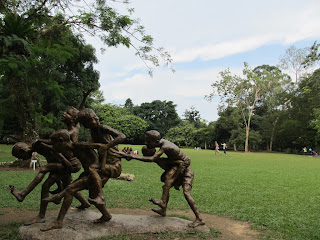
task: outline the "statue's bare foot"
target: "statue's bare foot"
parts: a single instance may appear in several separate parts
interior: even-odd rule
[[[19,202],[22,202],[24,200],[25,196],[24,197],[22,193],[21,195],[21,192],[16,189],[14,185],[9,185],[11,192],[16,198]]]
[[[106,203],[105,199],[103,195],[99,195],[95,198],[88,198],[89,203],[96,205],[105,205]]]
[[[82,210],[83,210],[90,207],[91,205],[88,203],[82,203],[81,205],[76,207],[77,209]]]
[[[51,202],[55,203],[57,205],[61,203],[61,198],[56,195],[52,197],[48,197],[41,200],[45,202],[47,202],[45,203]]]
[[[151,198],[149,201],[156,205],[157,205],[162,208],[165,208],[166,207],[164,202],[162,201],[164,200],[158,200]]]
[[[153,209],[151,210],[158,214],[164,217],[166,216],[166,209],[164,208],[160,208],[162,209]]]
[[[47,231],[55,229],[61,229],[63,226],[62,220],[61,222],[56,220],[47,226],[40,229],[42,231]]]
[[[31,225],[35,223],[44,223],[45,221],[45,217],[40,217],[39,215],[34,218],[25,222],[24,221],[24,225],[27,225],[25,226]]]
[[[93,223],[101,223],[106,222],[111,220],[112,216],[110,215],[103,216],[105,215],[102,216],[102,217],[93,221]]]
[[[201,225],[205,225],[205,221],[204,223],[201,219],[197,219],[191,223],[188,224],[188,226],[194,228]]]

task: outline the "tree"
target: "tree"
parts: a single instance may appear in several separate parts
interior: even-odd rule
[[[211,100],[213,96],[217,93],[226,104],[230,106],[237,106],[240,112],[246,130],[245,141],[245,152],[248,152],[249,142],[249,136],[251,124],[251,120],[258,102],[262,99],[268,99],[277,88],[282,88],[282,81],[287,82],[287,76],[280,77],[281,73],[278,77],[278,71],[274,71],[276,68],[266,66],[258,67],[253,70],[250,69],[247,63],[244,63],[243,77],[235,75],[231,75],[230,69],[220,72],[221,79],[211,85],[213,88],[213,92],[208,96],[206,96],[208,100]],[[268,71],[261,72],[260,69],[268,69]]]
[[[96,105],[95,110],[100,120],[100,122],[118,130],[126,135],[128,140],[135,143],[142,143],[144,139],[144,134],[148,126],[147,122],[141,118],[137,116],[130,114],[127,109],[116,105],[106,104]]]
[[[296,97],[297,104],[293,107],[297,107],[296,112],[296,117],[301,115],[303,125],[306,127],[310,127],[317,131],[313,136],[316,137],[319,142],[320,138],[320,121],[319,123],[320,115],[320,99],[319,95],[320,89],[320,69],[317,69],[310,77],[306,78],[300,83],[299,88],[300,90]],[[299,108],[302,112],[297,113]]]
[[[131,99],[129,98],[127,99],[126,100],[124,106],[130,113],[134,113],[133,112],[134,105]]]
[[[276,131],[273,132],[275,136],[274,141],[276,149],[288,152],[298,153],[305,146],[315,148],[319,145],[319,134],[317,134],[317,130],[313,124],[317,117],[317,111],[320,107],[319,103],[320,101],[318,91],[319,93],[319,76],[320,71],[316,70],[311,76],[302,79],[290,98],[290,101],[285,108],[280,109],[269,116],[270,126],[277,119],[278,119]]]
[[[311,48],[309,53],[306,57],[304,63],[303,61],[304,68],[312,66],[318,62],[319,62],[320,58],[319,48],[320,44],[317,43],[317,41],[315,41]]]
[[[184,113],[185,120],[190,121],[188,122],[193,123],[196,128],[200,128],[201,126],[201,118],[200,113],[193,105],[192,107],[191,105],[190,110],[188,110],[186,109]]]
[[[195,140],[195,133],[196,129],[193,124],[185,120],[183,122],[177,126],[173,127],[169,129],[166,135],[166,138],[170,141],[178,145],[179,146],[193,146],[197,145],[196,141]]]
[[[293,90],[293,85],[291,79],[289,75],[283,73],[278,67],[266,65],[257,66],[253,71],[260,77],[270,81],[270,87],[260,98],[258,105],[260,110],[263,109],[264,114],[260,114],[263,118],[263,115],[267,115],[267,118],[272,121],[270,129],[268,127],[269,133],[269,143],[267,148],[271,153],[273,148],[273,143],[275,135],[275,132],[279,118],[279,114],[276,113],[281,109],[285,109],[290,102]],[[266,126],[261,124],[262,128]]]
[[[204,124],[202,127],[198,128],[196,128],[194,132],[194,136],[195,146],[200,147],[207,149],[208,146],[213,146],[214,142],[214,130],[215,128],[213,124],[209,124],[209,125]]]
[[[219,114],[219,118],[214,122],[214,139],[218,141],[219,142],[224,142],[222,141],[228,142],[229,145],[233,145],[235,152],[237,149],[238,144],[239,146],[239,141],[232,141],[235,139],[239,139],[240,134],[239,136],[240,128],[243,132],[245,131],[241,128],[243,125],[241,117],[239,114],[239,109],[229,106],[226,109],[220,108],[218,114]],[[240,142],[243,143],[243,139],[241,139]]]
[[[159,58],[163,59],[165,66],[171,62],[170,55],[162,48],[155,48],[153,44],[153,38],[145,33],[143,26],[136,20],[127,15],[123,15],[105,1],[96,1],[89,6],[85,4],[76,11],[68,11],[64,9],[74,9],[73,1],[44,0],[38,1],[9,0],[1,1],[0,10],[0,57],[0,76],[10,91],[14,103],[25,141],[31,141],[38,137],[38,128],[36,121],[38,110],[38,103],[34,98],[34,93],[32,87],[44,86],[51,91],[56,93],[58,97],[67,97],[62,93],[63,85],[53,79],[74,77],[63,71],[72,72],[69,67],[79,66],[77,70],[84,70],[73,57],[77,54],[76,44],[61,44],[60,37],[75,36],[84,31],[99,37],[106,47],[123,45],[127,47],[132,47],[136,49],[136,53],[145,63],[151,75],[152,69],[149,64],[160,65]],[[78,80],[90,79],[90,74],[94,72],[92,66],[85,66],[86,71],[82,74],[78,71]],[[83,56],[78,56],[81,63],[89,62]],[[33,76],[40,76],[45,75],[43,79],[39,78],[33,79]],[[128,9],[130,15],[134,9]]]
[[[6,32],[2,37],[0,43],[2,54],[0,60],[1,64],[0,71],[3,74],[1,80],[5,88],[1,90],[4,95],[10,96],[11,102],[10,106],[14,110],[6,113],[5,118],[12,118],[11,114],[17,117],[23,130],[23,136],[25,141],[32,141],[40,133],[48,136],[57,125],[58,119],[63,111],[70,105],[77,106],[81,102],[82,96],[82,92],[85,88],[98,87],[98,82],[99,74],[93,69],[93,65],[97,60],[94,54],[94,49],[90,46],[84,44],[81,37],[73,35],[71,31],[67,27],[57,29],[30,43],[15,36],[16,27],[20,26],[22,21],[21,17],[13,18],[9,14],[4,20],[5,24],[0,28]],[[15,53],[19,47],[22,49],[26,48],[29,52],[20,54]],[[19,32],[22,36],[24,33]]]
[[[290,46],[285,52],[285,54],[280,57],[280,66],[282,69],[289,70],[293,72],[295,76],[295,82],[297,85],[299,81],[301,77],[306,70],[304,62],[306,61],[306,58],[310,49],[310,48],[297,49],[295,46]]]
[[[143,103],[139,106],[134,106],[134,115],[138,116],[146,121],[149,125],[148,130],[152,129],[156,130],[160,132],[161,136],[165,136],[168,130],[173,127],[180,123],[180,119],[176,111],[176,105],[171,101],[165,101],[155,100],[150,103]]]

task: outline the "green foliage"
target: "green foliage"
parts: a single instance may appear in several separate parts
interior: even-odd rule
[[[214,140],[213,135],[214,137],[214,131],[215,127],[212,125],[204,125],[204,126],[200,128],[195,130],[194,134],[195,146],[205,148],[213,146]]]
[[[310,49],[310,48],[297,49],[295,46],[290,46],[285,52],[285,54],[280,57],[280,65],[282,69],[285,69],[290,71],[295,75],[295,79],[296,85],[301,79],[301,78],[307,70],[305,62],[307,61],[307,56]],[[312,64],[308,65],[311,66],[311,65]]]
[[[109,47],[121,45],[132,47],[137,50],[137,55],[144,61],[150,72],[152,69],[148,63],[158,66],[160,56],[166,65],[171,62],[170,55],[162,48],[154,48],[152,37],[146,34],[144,29],[139,22],[128,15],[120,14],[117,8],[104,1],[94,1],[86,7],[79,7],[78,11],[64,11],[74,7],[72,1],[23,1],[17,0],[1,1],[0,22],[0,69],[1,83],[6,87],[0,89],[0,95],[4,100],[8,95],[12,96],[10,103],[19,121],[19,125],[24,132],[20,133],[27,141],[32,141],[39,136],[38,130],[46,120],[57,118],[69,106],[77,106],[82,99],[82,90],[86,90],[99,87],[98,79],[100,75],[94,70],[93,65],[97,60],[92,46],[86,44],[80,34],[84,30],[98,37]],[[12,118],[12,113],[4,106],[4,118]],[[128,14],[133,13],[132,9],[128,9]],[[54,115],[49,117],[49,113]]]
[[[318,126],[318,110],[320,107],[319,102],[319,94],[320,72],[318,68],[312,75],[301,80],[298,87],[292,95],[290,102],[290,104],[286,110],[281,112],[279,119],[279,127],[277,127],[275,144],[276,144],[282,147],[279,149],[287,149],[292,152],[301,152],[302,147],[306,146],[314,149],[319,146],[319,133],[317,132]]]
[[[100,122],[118,130],[123,133],[127,136],[127,141],[140,143],[144,141],[144,134],[148,126],[147,122],[141,118],[137,116],[130,114],[127,108],[114,105],[106,104],[101,105],[97,105],[95,106],[98,117],[99,115]]]
[[[114,123],[113,127],[118,129],[118,130],[126,135],[128,139],[130,139],[134,140],[138,142],[143,142],[144,140],[144,133],[145,133],[148,126],[146,121],[137,116],[133,115],[125,115],[125,116],[118,117]]]
[[[135,106],[133,110],[134,115],[138,116],[146,121],[148,125],[149,130],[153,129],[159,131],[162,136],[166,135],[167,132],[170,128],[175,126],[180,123],[180,119],[175,109],[176,105],[171,101],[165,101],[155,100],[150,103],[143,103],[139,106]]]
[[[223,102],[228,106],[237,107],[241,116],[246,129],[245,142],[245,151],[248,152],[249,142],[249,135],[251,128],[252,117],[255,112],[255,108],[261,104],[265,104],[270,110],[270,111],[280,106],[284,102],[279,101],[283,95],[290,90],[292,85],[290,81],[290,77],[287,75],[282,73],[277,67],[266,65],[258,66],[252,70],[247,63],[244,63],[243,76],[232,75],[229,69],[220,72],[221,79],[213,84],[212,83],[213,91],[210,95],[206,96],[208,100],[211,100],[216,93],[220,96]]]
[[[245,138],[246,137],[242,134],[240,138],[239,132],[244,132],[244,131],[241,117],[237,108],[228,106],[226,109],[220,108],[219,113],[218,111],[219,116],[218,120],[214,122],[214,133],[213,131],[214,140],[216,140],[219,142],[224,142],[232,141],[228,144],[234,144],[239,145],[239,142],[243,143]]]
[[[11,110],[7,110],[6,106],[3,106],[4,112],[3,119],[12,118],[13,113],[17,116],[25,134],[27,123],[31,121],[35,122],[31,131],[40,128],[42,136],[47,136],[49,131],[56,127],[56,119],[60,118],[60,114],[70,105],[76,106],[80,103],[82,96],[82,90],[86,88],[98,87],[98,76],[97,72],[93,70],[93,64],[97,61],[94,54],[94,49],[88,45],[84,45],[81,37],[73,35],[69,28],[63,27],[53,30],[42,36],[41,39],[36,39],[31,42],[27,35],[21,36],[21,42],[26,42],[28,47],[28,54],[21,52],[18,56],[15,49],[6,48],[7,55],[2,56],[4,62],[7,57],[11,63],[7,68],[4,64],[0,70],[3,72],[3,84],[8,87],[1,89],[3,96],[13,96],[10,100]],[[16,83],[19,79],[26,84],[20,84],[19,88],[15,87]],[[12,66],[17,66],[20,71],[13,70]],[[25,111],[29,114],[28,118],[25,117]],[[3,38],[12,39],[10,35]],[[21,45],[21,49],[25,49],[25,45]],[[12,46],[19,47],[18,43]],[[23,57],[19,56],[23,53]],[[8,104],[8,101],[3,103]]]
[[[133,111],[134,105],[131,99],[129,98],[127,99],[126,100],[124,105],[124,109],[125,107],[129,113],[132,114],[133,114]]]
[[[185,120],[187,120],[191,123],[193,123],[196,128],[200,128],[201,126],[201,119],[200,112],[196,110],[194,106],[193,106],[189,109],[191,110],[185,110],[184,114]]]
[[[195,146],[197,145],[195,141],[195,133],[196,129],[193,124],[188,122],[189,121],[183,121],[181,124],[175,127],[170,128],[166,135],[165,134],[166,139],[167,139],[172,142],[179,146]]]
[[[310,49],[310,52],[306,57],[304,62],[303,63],[304,66],[307,67],[312,66],[320,60],[320,56],[319,49],[320,44],[316,43],[318,42],[316,40]]]

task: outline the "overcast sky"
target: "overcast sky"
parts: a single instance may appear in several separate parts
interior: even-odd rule
[[[102,55],[99,50],[103,45],[97,41],[89,40],[97,49],[97,54],[99,61],[95,68],[100,72],[100,85],[107,103],[123,104],[127,98],[131,98],[135,105],[156,100],[172,100],[177,106],[178,114],[182,117],[183,112],[193,106],[199,111],[202,118],[210,122],[218,118],[217,107],[219,102],[218,98],[212,102],[205,101],[204,96],[212,92],[211,84],[219,78],[219,72],[228,68],[235,74],[239,74],[243,68],[243,63],[246,62],[252,67],[264,64],[275,65],[279,63],[279,58],[292,44],[298,48],[311,47],[315,40],[320,40],[320,0],[270,0],[266,1],[248,0],[227,0],[223,1],[209,0],[132,0],[130,5],[136,10],[134,16],[139,18],[149,34],[155,38],[155,45],[165,47],[170,53],[173,59],[172,67],[177,71],[173,73],[168,69],[162,67],[155,69],[153,79],[148,74],[148,70],[140,59],[134,55],[134,51],[123,47],[115,48],[110,48]]]

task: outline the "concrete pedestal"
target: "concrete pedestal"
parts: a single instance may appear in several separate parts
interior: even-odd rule
[[[72,240],[87,240],[102,237],[112,236],[122,234],[160,233],[167,232],[181,232],[186,233],[195,230],[201,232],[210,232],[209,228],[204,225],[193,228],[188,227],[189,221],[183,219],[172,217],[163,217],[155,215],[135,215],[113,214],[112,219],[108,222],[96,224],[92,223],[92,221],[101,217],[100,213],[89,210],[79,211],[81,210],[69,210],[69,211],[64,220],[64,225],[62,229],[56,229],[44,232],[39,229],[45,226],[55,220],[57,216],[52,216],[47,218],[45,223],[39,223],[28,226],[23,226],[19,228],[19,232],[21,239],[36,240],[46,240],[50,239],[59,240],[65,239]]]

